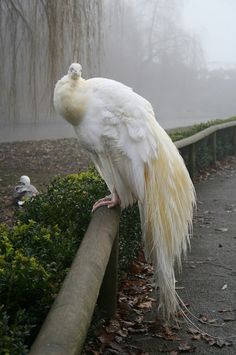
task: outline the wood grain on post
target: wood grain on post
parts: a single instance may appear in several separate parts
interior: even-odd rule
[[[104,275],[109,259],[113,244],[116,238],[119,223],[120,209],[116,208],[109,209],[106,207],[100,207],[93,215],[87,231],[76,255],[70,270],[56,299],[30,351],[30,355],[72,355],[81,353],[97,300]]]

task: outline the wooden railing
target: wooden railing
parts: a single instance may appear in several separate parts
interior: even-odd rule
[[[117,283],[118,247],[118,231],[120,212],[119,208],[109,209],[102,207],[95,211],[83,240],[69,272],[57,297],[30,351],[30,355],[73,355],[81,353],[94,310],[95,306],[97,302],[108,318],[114,315],[116,305]],[[217,131],[231,128],[234,130],[233,141],[235,154],[236,152],[236,121],[210,127],[190,137],[180,140],[175,143],[179,150],[184,148],[188,149],[188,164],[192,176],[195,172],[196,160],[196,151],[195,147],[198,142],[211,136],[211,143],[212,147],[213,161],[216,161]]]
[[[187,148],[188,150],[188,157],[186,162],[191,176],[194,177],[196,170],[196,161],[197,157],[196,150],[196,146],[198,142],[211,138],[211,152],[212,158],[211,163],[215,164],[217,159],[217,132],[220,131],[231,128],[234,132],[233,133],[233,139],[234,153],[236,153],[236,121],[231,121],[233,122],[229,122],[212,126],[189,137],[180,140],[175,143],[179,150]]]
[[[100,307],[106,313],[107,317],[112,317],[115,311],[117,288],[118,230],[120,212],[119,208],[108,209],[107,207],[101,207],[95,211],[93,215],[87,231],[85,235],[61,289],[30,351],[30,355],[65,355],[80,354],[84,343],[98,297],[100,288]]]

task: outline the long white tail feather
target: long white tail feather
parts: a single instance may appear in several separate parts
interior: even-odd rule
[[[185,256],[189,242],[189,236],[192,230],[192,224],[193,208],[195,204],[195,191],[191,180],[182,158],[172,142],[159,125],[155,130],[157,137],[158,146],[157,157],[145,165],[145,199],[143,204],[139,203],[140,212],[146,258],[153,263],[155,271],[155,276],[160,292],[160,303],[159,308],[162,308],[165,318],[174,317],[176,311],[179,306],[178,299],[175,289],[175,279],[174,268],[176,263],[181,269],[181,256]]]

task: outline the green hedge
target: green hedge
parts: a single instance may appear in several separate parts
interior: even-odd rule
[[[236,117],[235,116],[227,119],[220,119],[210,120],[206,122],[198,124],[188,127],[178,128],[170,130],[169,131],[168,133],[173,141],[177,141],[195,134],[201,131],[214,125],[225,123],[229,122],[236,121]]]
[[[0,319],[0,354],[25,354],[33,341],[56,295],[84,235],[91,217],[91,208],[95,200],[108,193],[106,185],[98,175],[92,169],[87,172],[62,178],[55,178],[48,188],[46,193],[41,194],[17,213],[17,223],[12,229],[0,224],[0,297],[2,305]],[[139,248],[141,233],[137,205],[123,212],[120,225],[120,274],[124,270]]]

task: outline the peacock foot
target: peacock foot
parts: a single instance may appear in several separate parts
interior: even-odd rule
[[[120,205],[121,202],[119,197],[116,191],[110,195],[98,200],[93,206],[92,211],[93,212],[98,208],[102,206],[107,206],[109,208],[116,207],[114,206]]]

